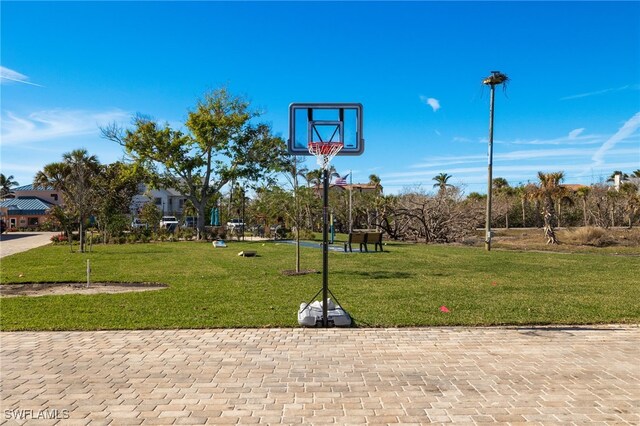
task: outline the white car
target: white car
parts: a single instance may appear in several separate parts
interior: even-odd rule
[[[244,230],[245,223],[241,220],[243,219],[232,219],[225,225],[227,226],[227,230],[231,232],[239,232]]]
[[[175,230],[179,223],[175,216],[163,216],[159,224],[160,228],[164,228],[170,230],[170,231]]]
[[[138,218],[134,218],[131,224],[131,228],[134,229],[146,229],[148,228],[147,223]]]

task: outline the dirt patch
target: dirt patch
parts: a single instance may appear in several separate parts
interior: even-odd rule
[[[33,297],[55,295],[80,294],[86,295],[99,294],[111,294],[131,292],[139,292],[146,291],[159,290],[169,287],[165,284],[157,283],[91,283],[88,287],[86,283],[28,283],[24,284],[12,284],[0,285],[0,297],[7,297],[28,296]]]
[[[283,269],[282,274],[286,276],[297,276],[302,275],[315,274],[319,273],[319,272],[315,270],[308,269],[306,270],[301,270],[297,272],[294,270],[284,270]]]

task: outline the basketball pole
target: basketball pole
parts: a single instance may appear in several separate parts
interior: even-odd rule
[[[322,324],[326,329],[328,326],[328,220],[329,208],[328,204],[329,192],[329,174],[327,168],[324,168],[323,173],[323,251],[323,287],[322,291],[323,295],[323,317]]]

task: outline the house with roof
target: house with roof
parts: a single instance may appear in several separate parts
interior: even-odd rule
[[[49,212],[53,206],[58,205],[62,203],[62,198],[60,192],[48,187],[35,187],[32,185],[25,185],[11,189],[11,194],[6,195],[0,202],[0,217],[4,222],[7,229],[14,229],[35,228],[41,226],[46,220]]]
[[[62,197],[59,191],[49,187],[44,188],[42,187],[35,187],[31,184],[13,188],[11,189],[11,193],[4,198],[22,198],[35,197],[47,203],[55,205],[59,205],[63,203]]]
[[[383,188],[380,184],[368,183],[365,184],[361,183],[354,183],[352,184],[330,184],[330,190],[336,189],[338,190],[351,191],[361,193],[383,193]]]
[[[27,196],[16,198],[8,198],[0,202],[0,217],[5,223],[6,229],[12,229],[35,228],[40,226],[46,221],[48,213],[54,204],[33,196]]]
[[[185,202],[187,201],[187,197],[174,189],[149,189],[143,184],[141,184],[138,189],[138,194],[133,197],[130,209],[132,213],[137,216],[140,212],[144,204],[151,202],[161,211],[163,215],[181,215],[183,211]]]

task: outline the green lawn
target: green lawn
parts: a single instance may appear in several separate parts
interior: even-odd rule
[[[48,246],[2,259],[1,284],[32,282],[82,282],[86,280],[86,258],[91,259],[93,282],[159,282],[169,284],[169,289],[141,293],[2,298],[0,308],[1,330],[72,330],[249,327],[297,327],[296,313],[300,303],[308,301],[321,287],[322,275],[284,276],[281,271],[294,268],[294,246],[281,243],[230,242],[228,248],[216,249],[206,243],[182,242],[149,244],[94,246],[91,254],[70,253],[67,246]],[[486,252],[479,248],[399,244],[389,243],[385,253],[352,254],[330,253],[330,288],[354,318],[358,326],[403,326],[640,323],[640,270],[638,257],[589,254],[568,254],[504,251]],[[321,270],[321,250],[302,248],[302,268]],[[259,258],[244,258],[236,256],[240,250],[258,250]],[[443,304],[451,313],[439,312]]]

